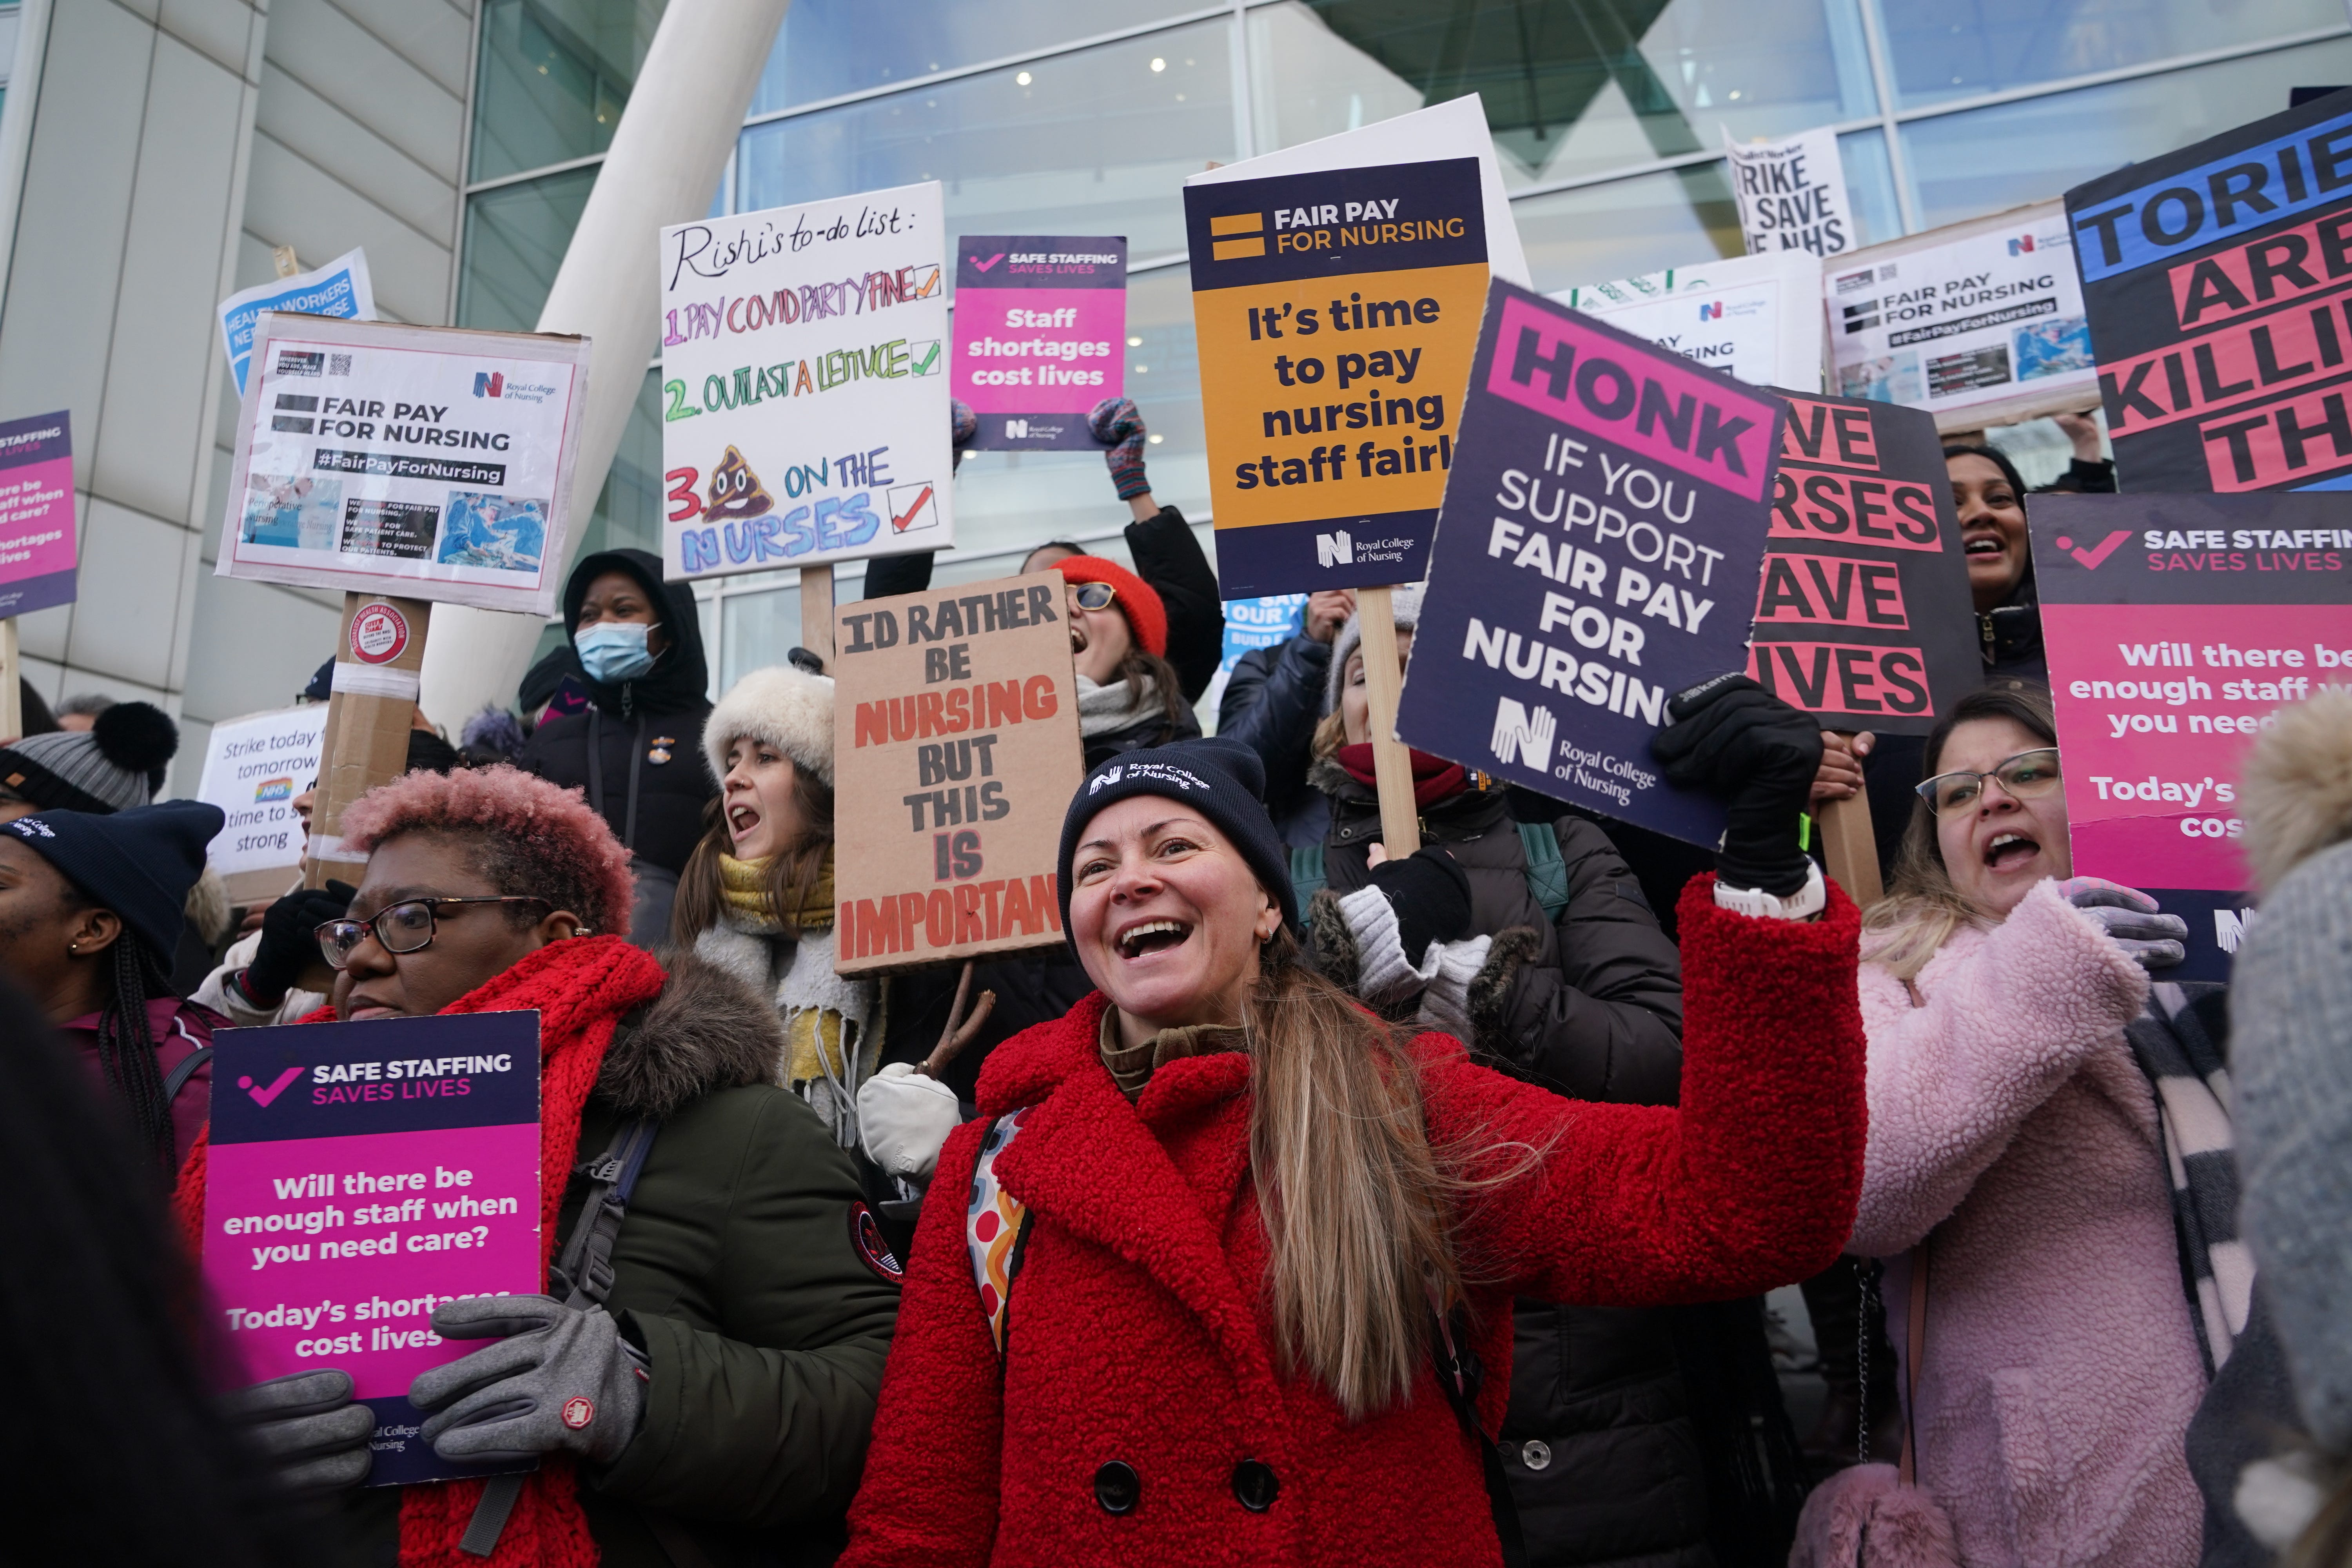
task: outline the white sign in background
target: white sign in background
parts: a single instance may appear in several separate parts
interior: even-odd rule
[[[1549,297],[1625,331],[1754,385],[1777,387],[1801,393],[1823,390],[1824,347],[1821,305],[1821,262],[1808,251],[1789,248],[1557,291]]]
[[[320,773],[328,703],[313,704],[222,721],[212,729],[197,798],[222,808],[226,821],[207,851],[211,867],[223,877],[283,868],[291,875],[299,867],[304,847],[304,829],[291,805],[292,798],[310,788]]]
[[[1937,413],[2017,399],[2021,395],[2087,389],[2095,399],[2096,373],[2071,237],[2061,204],[2050,202],[1967,225],[1959,236],[1939,231],[1872,247],[1825,269],[1823,282],[1834,368],[1833,394],[1903,404]]]
[[[1738,142],[1724,131],[1728,169],[1740,211],[1745,247],[1751,255],[1797,248],[1819,257],[1832,257],[1853,248],[1860,241],[1849,201],[1836,132],[1825,126],[1777,141]]]
[[[754,572],[950,546],[953,542],[949,374],[950,360],[941,184],[931,182],[667,227],[661,234],[665,575],[671,580]]]
[[[581,338],[463,331],[264,313],[256,325],[253,366],[242,404],[217,569],[220,575],[351,592],[394,595],[546,616],[553,611],[570,521],[572,468],[584,400],[589,343]]]

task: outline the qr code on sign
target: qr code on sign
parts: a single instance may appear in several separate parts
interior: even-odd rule
[[[351,375],[352,355],[348,353],[330,354],[330,366],[328,374],[334,376],[347,376]]]

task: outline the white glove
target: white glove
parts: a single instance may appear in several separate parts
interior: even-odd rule
[[[941,1081],[920,1074],[908,1063],[886,1064],[859,1088],[856,1100],[861,1143],[867,1157],[888,1175],[903,1179],[927,1180],[933,1172],[940,1148],[963,1118],[955,1091]]]

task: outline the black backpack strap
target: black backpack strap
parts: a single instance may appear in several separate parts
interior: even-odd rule
[[[578,1169],[591,1180],[590,1191],[571,1235],[551,1272],[551,1289],[571,1306],[602,1306],[614,1279],[613,1252],[634,1188],[659,1128],[658,1118],[638,1116],[621,1122],[605,1152]]]
[[[214,1049],[209,1046],[201,1046],[175,1065],[164,1077],[163,1082],[163,1098],[168,1107],[192,1077],[213,1058]]]
[[[1500,1453],[1479,1422],[1475,1405],[1484,1377],[1484,1368],[1471,1344],[1459,1313],[1437,1313],[1433,1303],[1433,1354],[1439,1382],[1465,1434],[1479,1452],[1491,1512],[1505,1568],[1527,1568],[1529,1561],[1516,1503],[1510,1493]]]

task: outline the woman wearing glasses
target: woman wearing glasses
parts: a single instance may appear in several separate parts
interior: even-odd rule
[[[1166,658],[1170,621],[1160,595],[1139,577],[1107,558],[1072,554],[1052,565],[1067,580],[1068,620],[1079,695],[1080,727],[1088,768],[1118,752],[1199,735],[1199,724],[1182,693],[1177,673]]]
[[[365,795],[343,816],[344,838],[369,858],[348,915],[319,926],[321,952],[338,970],[331,1018],[351,1021],[491,1011],[538,1011],[542,1058],[542,1250],[551,1263],[564,1256],[588,1206],[588,1167],[650,1131],[603,1289],[574,1289],[551,1268],[548,1295],[457,1300],[434,1312],[436,1332],[485,1347],[419,1376],[409,1396],[431,1413],[422,1434],[446,1458],[543,1458],[520,1488],[473,1481],[365,1489],[373,1418],[332,1366],[254,1386],[239,1395],[241,1412],[293,1488],[336,1494],[358,1558],[459,1563],[458,1541],[500,1540],[497,1562],[642,1563],[830,1561],[860,1468],[896,1310],[895,1263],[872,1245],[853,1167],[817,1119],[774,1082],[785,1042],[767,1000],[690,955],[660,963],[626,941],[632,896],[628,853],[579,795],[504,766],[446,776],[419,772]],[[182,1218],[200,1224],[205,1165],[201,1145],[180,1184]]]
[[[2003,680],[1957,702],[1926,744],[1927,767],[1889,899],[1870,912],[1859,982],[1868,1045],[1869,1130],[1864,1185],[1850,1251],[1888,1259],[1887,1319],[1912,1401],[1911,1440],[1919,1484],[1949,1518],[1964,1563],[2187,1568],[2200,1560],[2202,1505],[2184,1459],[2183,1436],[2207,1380],[2185,1278],[2156,1092],[2126,1033],[2149,996],[2148,971],[2180,963],[2185,925],[2134,889],[2073,875],[2051,700],[2042,688]],[[1842,1472],[1807,1510],[1814,1562],[1830,1533],[1850,1532],[1889,1473],[1884,1468]],[[1924,1291],[1924,1331],[1916,1358],[1906,1326],[1912,1292]]]

